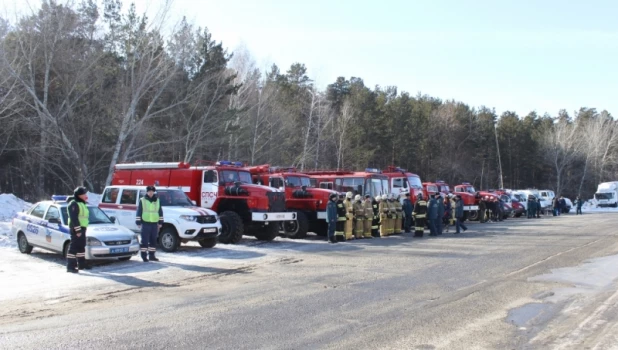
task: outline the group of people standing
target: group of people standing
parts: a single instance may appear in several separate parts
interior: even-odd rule
[[[331,194],[327,209],[328,237],[330,244],[353,239],[384,237],[404,232],[410,233],[414,224],[415,233],[413,237],[423,237],[426,225],[430,232],[429,236],[437,236],[442,234],[445,227],[447,233],[449,226],[455,224],[457,234],[468,229],[463,223],[463,204],[461,197],[450,195],[443,197],[438,194],[431,195],[430,201],[425,201],[422,194],[419,195],[414,206],[410,198],[410,193],[405,193],[402,204],[399,197],[392,194],[379,195],[374,198],[366,194],[364,198],[359,195],[354,196],[352,192],[348,192],[344,195]]]
[[[503,221],[504,213],[503,205],[503,201],[499,198],[494,196],[483,196],[477,195],[478,199],[480,196],[479,205],[480,223],[492,222]]]

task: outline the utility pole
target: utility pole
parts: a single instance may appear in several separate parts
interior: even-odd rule
[[[496,143],[498,159],[499,163],[499,167],[500,181],[499,185],[500,189],[504,189],[503,176],[501,161],[499,146],[499,144],[497,134],[497,124],[498,123],[494,122],[494,131]]]

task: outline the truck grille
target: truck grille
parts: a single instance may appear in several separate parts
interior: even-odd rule
[[[217,220],[215,216],[211,215],[207,215],[203,216],[198,216],[197,218],[197,222],[201,224],[212,224],[217,222]]]
[[[119,240],[117,241],[104,241],[105,244],[109,246],[124,245],[126,245],[130,243],[132,241],[128,240]]]
[[[267,194],[269,201],[269,207],[268,211],[271,212],[284,212],[286,211],[285,204],[285,194],[282,192],[268,192]]]

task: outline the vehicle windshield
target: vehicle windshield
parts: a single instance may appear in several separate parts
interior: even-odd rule
[[[224,181],[226,183],[230,183],[239,182],[247,184],[251,184],[252,182],[251,174],[247,171],[228,170],[224,170],[222,171],[221,172],[221,181]]]
[[[460,191],[457,192],[465,192],[473,194],[477,192],[476,191],[474,187],[470,185],[468,186],[457,186],[457,187]]]
[[[165,190],[161,189],[157,191],[157,195],[160,201],[161,206],[193,206],[191,201],[183,191],[179,190]]]
[[[439,185],[439,188],[440,192],[450,192],[450,190],[449,186],[445,185]]]
[[[309,177],[293,176],[288,176],[287,179],[287,186],[290,187],[300,187],[304,186],[308,187],[312,187],[311,184]]]
[[[366,180],[366,186],[364,194],[368,194],[374,197],[380,194],[384,194],[388,192],[388,181],[389,180],[375,177]]]
[[[363,191],[364,193],[364,185],[365,179],[361,177],[354,177],[352,178],[343,178],[341,183],[342,184],[337,186],[339,192],[346,192],[350,191],[354,193],[354,194],[362,194]],[[360,193],[358,191],[360,185]]]
[[[595,196],[595,199],[600,200],[608,200],[613,199],[613,193],[597,193],[593,196]]]
[[[112,222],[106,214],[101,210],[97,207],[93,206],[88,206],[89,216],[89,224],[112,224]],[[62,211],[63,222],[68,224],[68,214],[67,207],[58,208]]]
[[[408,176],[408,182],[411,188],[420,189],[422,189],[422,183],[419,177],[415,176]]]
[[[435,185],[427,185],[427,187],[426,191],[429,193],[437,193],[438,191],[438,187]]]

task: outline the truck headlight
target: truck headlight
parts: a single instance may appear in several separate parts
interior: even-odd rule
[[[85,243],[89,246],[102,246],[102,242],[96,238],[92,237],[87,237],[87,243]]]
[[[133,240],[134,242],[138,242],[139,240],[139,236],[138,234],[134,234],[133,236]]]
[[[194,222],[198,219],[197,218],[196,216],[188,215],[180,215],[179,217],[184,220],[192,222]]]

